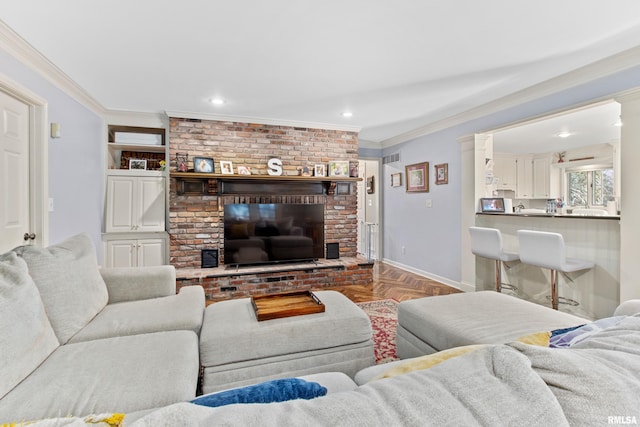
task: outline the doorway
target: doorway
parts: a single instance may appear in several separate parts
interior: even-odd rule
[[[382,234],[380,228],[380,202],[381,198],[380,175],[380,161],[377,159],[363,159],[359,159],[358,172],[359,177],[358,186],[357,214],[358,218],[358,246],[357,251],[359,255],[371,261],[380,259],[381,238]]]

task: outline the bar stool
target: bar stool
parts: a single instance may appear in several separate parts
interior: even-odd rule
[[[552,308],[557,310],[559,301],[557,285],[557,272],[567,273],[590,269],[594,267],[594,263],[590,261],[566,257],[565,243],[561,234],[556,233],[526,230],[518,230],[517,232],[519,243],[520,259],[522,263],[533,265],[551,270],[551,294]],[[578,305],[575,301],[563,298],[563,303]]]
[[[497,229],[471,226],[469,229],[471,238],[471,250],[474,255],[490,259],[495,260],[496,278],[496,291],[500,293],[503,287],[514,289],[512,285],[502,284],[501,276],[502,264],[506,262],[515,261],[520,258],[517,253],[503,251],[502,233]],[[509,267],[505,264],[507,268]]]

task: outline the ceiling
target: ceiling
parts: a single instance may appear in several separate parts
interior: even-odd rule
[[[0,19],[107,109],[146,112],[179,112],[240,118],[325,124],[337,127],[360,128],[360,140],[383,146],[395,138],[618,53],[640,45],[640,3],[636,0],[577,0],[522,2],[510,0],[385,0],[313,1],[306,0],[234,1],[204,0],[117,0],[98,2],[82,0],[0,0]],[[224,100],[223,106],[209,103],[215,96]],[[346,110],[353,113],[352,117],[341,117]]]

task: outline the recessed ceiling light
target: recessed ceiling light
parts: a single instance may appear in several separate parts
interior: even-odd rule
[[[561,138],[566,138],[572,135],[572,133],[567,131],[564,131],[557,134],[555,135]]]
[[[223,99],[219,98],[213,98],[209,101],[213,104],[216,105],[222,105],[226,102]]]
[[[353,113],[349,111],[346,111],[342,113],[342,116],[346,118],[354,116],[353,115]]]

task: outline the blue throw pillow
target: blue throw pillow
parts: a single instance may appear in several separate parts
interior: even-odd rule
[[[190,402],[204,406],[215,407],[240,403],[263,403],[280,402],[295,399],[311,399],[326,395],[327,389],[319,384],[314,382],[310,382],[296,378],[288,378],[269,381],[249,386],[210,394],[199,397]]]

